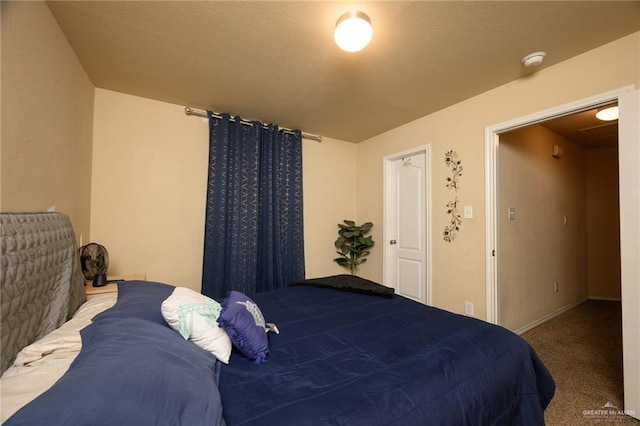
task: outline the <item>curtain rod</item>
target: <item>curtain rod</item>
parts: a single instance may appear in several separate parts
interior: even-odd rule
[[[186,106],[184,110],[186,115],[193,115],[208,118],[208,114],[207,111],[197,109]],[[302,132],[302,138],[314,140],[318,142],[322,142],[322,136]],[[217,118],[221,118],[221,114],[213,112],[212,111],[212,115]],[[293,132],[293,129],[283,128],[279,129],[288,132]],[[246,124],[249,125],[253,123],[249,121],[242,120],[242,124]],[[229,120],[236,121],[232,116]]]

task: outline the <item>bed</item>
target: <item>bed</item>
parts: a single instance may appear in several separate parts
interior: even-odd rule
[[[271,292],[239,296],[244,301],[231,304],[231,295],[220,306],[218,322],[234,344],[230,353],[216,356],[168,324],[165,313],[166,302],[178,292],[176,286],[142,281],[118,283],[118,294],[94,298],[81,306],[73,317],[54,332],[32,342],[11,360],[11,367],[2,375],[3,419],[7,425],[34,424],[58,424],[313,425],[544,425],[544,411],[555,391],[553,379],[532,348],[518,336],[501,327],[411,301],[378,284],[350,276],[335,276],[294,283],[289,287]],[[251,341],[252,335],[235,330],[228,314],[237,303],[253,315],[250,326],[260,328],[258,344]],[[26,384],[40,382],[27,375],[44,376],[57,369],[36,392],[25,392]],[[2,320],[16,314],[3,305]],[[11,392],[29,394],[19,402]],[[41,367],[45,373],[33,373]]]

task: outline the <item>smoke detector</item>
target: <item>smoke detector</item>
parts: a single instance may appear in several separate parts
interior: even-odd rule
[[[545,52],[539,51],[541,52],[535,52],[525,56],[521,61],[524,66],[532,68],[539,67],[537,66],[541,65],[546,55],[546,52]]]

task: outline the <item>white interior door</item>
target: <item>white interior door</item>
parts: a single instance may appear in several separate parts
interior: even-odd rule
[[[429,304],[428,273],[428,254],[427,205],[428,195],[427,150],[420,151],[385,159],[385,212],[384,245],[385,285],[395,288],[397,293],[425,304]]]
[[[624,394],[624,410],[630,416],[640,419],[640,166],[640,90],[621,94],[618,100],[620,113],[619,122],[619,167],[621,271],[622,310]]]

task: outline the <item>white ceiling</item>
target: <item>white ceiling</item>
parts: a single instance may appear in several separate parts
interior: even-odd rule
[[[48,1],[48,5],[94,84],[98,87],[192,107],[235,114],[346,141],[358,142],[533,72],[521,65],[520,58],[539,49],[548,52],[543,68],[640,30],[640,1],[442,1],[384,2],[312,1],[286,2],[234,1]],[[375,32],[369,47],[358,53],[344,53],[333,43],[332,32],[339,15],[353,8],[369,14]]]

